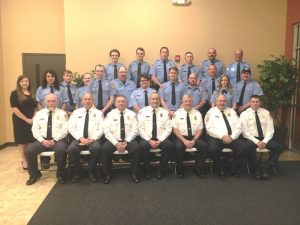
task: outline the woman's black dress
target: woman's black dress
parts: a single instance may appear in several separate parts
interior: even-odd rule
[[[30,143],[35,141],[35,139],[33,136],[31,129],[32,125],[28,124],[13,113],[12,115],[13,127],[14,137],[16,145],[17,144],[25,144]],[[30,119],[33,118],[34,112],[37,105],[37,104],[36,100],[29,95],[24,95],[27,97],[26,98],[21,104],[18,99],[17,92],[13,90],[10,97],[10,101],[11,107],[15,107],[19,109],[26,117]]]

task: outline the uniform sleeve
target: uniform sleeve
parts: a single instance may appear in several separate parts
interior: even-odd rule
[[[77,111],[74,111],[71,115],[69,120],[68,123],[68,128],[69,132],[72,136],[74,139],[79,140],[81,138],[77,133],[76,125]]]
[[[162,143],[167,137],[169,137],[172,131],[172,121],[173,120],[169,119],[166,121],[166,125],[164,131],[160,136],[159,138],[158,136],[158,141],[159,139]],[[168,118],[168,115],[167,116]]]
[[[234,116],[235,119],[234,128],[232,132],[231,137],[234,141],[235,140],[239,137],[242,132],[241,121],[239,117],[238,117],[236,112],[233,110],[231,110],[232,116]]]
[[[34,138],[40,142],[42,142],[44,139],[41,133],[41,129],[39,125],[39,114],[37,113],[33,118],[32,131]]]
[[[153,65],[150,70],[150,75],[155,76],[156,76],[156,62],[154,62]]]
[[[62,127],[61,128],[57,133],[53,135],[53,139],[56,141],[58,141],[66,137],[68,133],[68,119],[67,119],[68,117],[66,113],[64,112],[63,111],[61,118]]]
[[[248,139],[252,141],[253,143],[257,144],[259,140],[255,138],[251,132],[247,123],[248,123],[248,116],[247,111],[245,111],[241,113],[240,117],[242,129],[243,136]]]
[[[263,94],[262,88],[261,87],[257,81],[254,85],[254,90],[253,95],[255,95],[262,96]]]
[[[146,127],[147,125],[145,123],[143,109],[138,113],[138,125],[139,133],[141,137],[142,138],[147,141],[151,140],[149,139],[151,138],[147,135],[146,131]]]
[[[127,133],[126,141],[129,142],[130,142],[137,137],[139,133],[138,130],[138,122],[136,118],[136,116],[134,116],[132,122],[131,128],[129,133]]]
[[[70,101],[68,96],[67,93],[67,89],[65,87],[61,86],[60,87],[61,90],[60,91],[63,104],[64,103],[68,103]]]
[[[105,119],[104,122],[104,130],[105,138],[109,141],[114,145],[115,145],[119,142],[118,141],[113,135],[111,131],[110,121],[111,119],[111,114],[109,113]]]
[[[130,97],[130,104],[133,106],[138,105],[136,99],[136,93],[137,92],[133,91]]]
[[[113,96],[117,94],[116,85],[114,82],[111,82],[111,88],[110,95]]]
[[[14,107],[18,107],[19,106],[17,92],[16,91],[12,91],[10,97],[10,104],[12,108]]]
[[[266,143],[268,143],[272,138],[274,134],[274,129],[273,120],[269,112],[268,111],[267,123],[267,127],[266,131],[267,131],[264,136],[263,142]]]
[[[213,112],[210,110],[209,110],[206,115],[205,118],[205,122],[207,133],[217,137],[221,140],[224,135],[225,134],[223,134],[221,129],[216,129],[215,125],[214,127],[213,118]]]
[[[37,89],[36,94],[36,101],[40,102],[42,104],[44,100],[44,99],[42,91],[42,87],[41,86]]]

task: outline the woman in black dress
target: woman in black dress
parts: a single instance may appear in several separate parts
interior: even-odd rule
[[[35,100],[32,96],[31,88],[30,83],[28,76],[24,75],[20,75],[17,80],[16,90],[12,91],[10,98],[10,102],[13,113],[12,117],[13,123],[13,127],[15,142],[18,145],[20,153],[22,159],[22,163],[23,169],[27,169],[27,164],[26,159],[24,153],[27,144],[35,141],[31,130],[32,124],[32,119],[34,115],[37,106],[37,102]]]

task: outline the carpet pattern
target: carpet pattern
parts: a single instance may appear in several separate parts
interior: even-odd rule
[[[29,222],[29,225],[53,224],[58,225],[81,225],[85,224],[124,225],[208,225],[300,225],[300,161],[279,162],[278,174],[265,181],[257,181],[247,175],[237,178],[227,176],[223,181],[216,176],[208,175],[205,179],[201,179],[188,170],[184,179],[178,179],[172,174],[161,180],[152,179],[148,180],[143,179],[141,183],[137,184],[132,183],[128,170],[115,171],[111,184],[107,185],[100,183],[91,184],[87,178],[74,185],[69,182],[65,185],[56,184]]]

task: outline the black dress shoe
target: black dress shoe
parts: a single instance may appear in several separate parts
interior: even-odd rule
[[[205,174],[204,169],[198,168],[196,170],[196,175],[200,177],[200,178],[204,178],[205,176]]]
[[[162,179],[166,174],[167,173],[163,170],[158,170],[156,176],[157,179]]]
[[[230,172],[231,175],[237,178],[239,178],[239,171],[236,169],[231,169]]]
[[[111,180],[111,175],[109,174],[105,176],[104,175],[103,183],[105,184],[109,184]]]
[[[225,172],[222,170],[220,170],[218,174],[219,177],[221,178],[225,178]]]
[[[183,178],[184,176],[184,174],[183,169],[178,169],[177,174],[178,179],[179,178]]]
[[[269,174],[266,168],[264,166],[261,171],[261,178],[266,179],[270,178],[269,177]]]
[[[145,172],[145,178],[147,179],[151,179],[152,177],[152,176],[150,172]]]
[[[98,180],[98,176],[95,174],[91,172],[89,174],[89,179],[94,183],[96,183]]]
[[[42,168],[45,170],[46,170],[50,168],[50,164],[48,163],[46,164],[42,164]]]
[[[75,175],[74,175],[71,181],[73,183],[77,183],[81,178],[81,176],[77,174]]]
[[[31,185],[35,183],[42,175],[42,174],[39,170],[38,173],[36,175],[30,176],[29,180],[27,180],[26,185]]]
[[[256,169],[253,174],[254,178],[258,180],[261,179],[261,175],[259,169]]]
[[[140,182],[140,178],[135,174],[132,174],[131,177],[132,177],[132,181],[135,183],[139,183]]]
[[[65,184],[66,180],[63,176],[59,176],[57,179],[57,182],[61,184]]]

